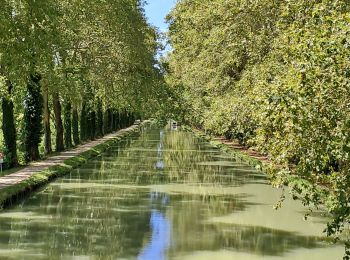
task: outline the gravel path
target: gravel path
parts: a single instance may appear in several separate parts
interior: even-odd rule
[[[28,179],[33,175],[40,172],[47,170],[49,167],[53,166],[58,165],[67,159],[77,156],[86,151],[96,146],[114,138],[121,135],[122,133],[138,127],[136,124],[131,127],[117,131],[117,132],[107,135],[101,138],[79,146],[71,150],[63,152],[57,155],[50,157],[45,160],[31,163],[29,166],[16,172],[0,178],[0,189],[2,189],[16,184]]]

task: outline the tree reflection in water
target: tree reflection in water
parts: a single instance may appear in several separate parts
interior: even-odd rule
[[[155,167],[156,169],[161,170],[165,168],[165,164],[163,158],[163,149],[164,133],[163,131],[160,131],[160,138],[159,142],[157,146],[157,161]]]
[[[140,137],[133,136],[113,146],[100,157],[91,160],[70,174],[50,184],[40,192],[9,209],[0,213],[0,259],[148,259],[152,260],[165,259],[237,259],[251,260],[262,259],[341,259],[343,247],[329,247],[314,231],[322,230],[323,224],[303,220],[300,206],[286,200],[282,209],[275,211],[271,205],[279,198],[279,194],[269,186],[265,176],[249,166],[231,157],[191,134],[181,131],[163,130],[155,127],[143,132]],[[305,252],[309,252],[312,256],[304,257]]]

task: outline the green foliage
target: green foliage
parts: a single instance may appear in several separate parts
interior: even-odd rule
[[[180,0],[168,18],[170,29],[169,35],[173,50],[167,59],[167,82],[173,87],[173,93],[178,93],[179,100],[176,105],[184,112],[183,120],[214,134],[225,135],[257,149],[268,156],[272,162],[269,173],[277,186],[289,183],[295,197],[302,199],[305,204],[310,206],[325,205],[334,218],[329,224],[327,230],[327,235],[338,235],[350,221],[349,202],[350,186],[349,177],[350,109],[349,105],[350,67],[349,59],[350,53],[350,6],[347,1],[315,0],[279,1],[265,0],[259,1],[237,0]]]
[[[11,93],[12,89],[12,85],[8,85],[8,91],[7,95],[2,98],[2,109],[3,113],[2,120],[2,128],[4,139],[5,150],[1,152],[5,153],[5,168],[9,168],[16,167],[18,164],[17,154],[16,135],[16,131],[14,115],[14,108],[13,101],[8,97]]]
[[[27,85],[27,91],[24,102],[24,137],[25,157],[25,161],[28,162],[39,159],[39,145],[41,141],[42,133],[42,119],[43,101],[39,84],[41,77],[39,74],[32,74]]]
[[[66,0],[58,1],[51,0],[39,1],[4,0],[1,4],[0,15],[1,24],[0,31],[0,96],[7,95],[4,87],[9,80],[13,85],[13,91],[9,98],[13,100],[15,117],[20,123],[24,113],[22,100],[26,99],[28,78],[35,72],[41,75],[40,83],[49,95],[50,112],[54,101],[52,95],[57,93],[62,100],[69,100],[78,113],[84,116],[79,120],[83,122],[80,134],[83,140],[92,139],[102,135],[101,126],[102,118],[100,112],[109,108],[116,111],[126,110],[130,112],[137,112],[147,117],[156,113],[161,106],[162,100],[167,97],[162,89],[166,87],[155,56],[160,45],[157,43],[158,31],[147,23],[142,7],[144,0],[70,1]],[[74,144],[79,144],[78,127],[73,123]],[[16,125],[19,136],[25,136],[27,130],[20,124]],[[55,144],[61,144],[63,138],[59,138]],[[63,131],[56,131],[56,138]]]

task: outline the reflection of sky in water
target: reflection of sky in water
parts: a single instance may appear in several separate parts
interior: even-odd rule
[[[167,205],[169,202],[169,196],[166,194],[165,193],[151,192],[150,195],[151,202],[155,202],[156,200],[160,200],[161,204],[163,205]]]
[[[163,160],[163,150],[164,132],[162,129],[160,132],[160,140],[158,144],[157,145],[157,156],[158,158],[156,163],[155,166],[156,169],[163,169],[165,168],[165,164]]]
[[[151,211],[150,224],[152,232],[151,240],[145,248],[141,252],[138,257],[138,259],[143,260],[151,260],[166,259],[166,250],[169,248],[170,244],[171,227],[170,222],[161,211],[154,209]],[[153,192],[150,193],[151,202],[155,202],[156,200],[160,200],[161,204],[164,205],[168,204],[169,198],[166,194],[162,194]]]
[[[265,183],[265,177],[248,166],[237,161],[186,132],[166,130],[162,135],[158,129],[151,129],[137,138],[132,137],[114,146],[100,158],[96,158],[79,169],[47,186],[44,190],[8,209],[0,213],[0,259],[124,259],[157,260],[165,259],[188,260],[200,259],[237,260],[296,260],[325,260],[342,259],[344,249],[343,245],[331,247],[320,241],[326,219],[317,217],[318,212],[311,216],[308,221],[303,221],[303,209],[300,202],[292,201],[287,197],[282,208],[277,211],[272,207],[280,198],[280,191],[275,190]],[[165,169],[155,169],[157,161],[165,163]]]
[[[150,221],[152,231],[152,235],[151,240],[147,246],[142,250],[137,259],[147,260],[151,260],[166,259],[165,255],[166,251],[169,247],[170,243],[170,224],[169,220],[165,217],[163,213],[162,213],[157,210],[152,210]]]

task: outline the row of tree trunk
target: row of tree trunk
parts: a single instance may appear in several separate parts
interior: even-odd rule
[[[80,111],[68,101],[64,101],[63,110],[61,103],[59,92],[52,93],[52,104],[54,123],[56,132],[55,139],[55,151],[58,152],[71,148],[89,140],[93,140],[104,135],[133,124],[135,118],[134,114],[125,110],[119,111],[115,109],[109,108],[103,111],[103,106],[100,99],[93,106],[86,100],[83,101]],[[26,163],[40,159],[39,146],[41,142],[42,135],[44,134],[44,152],[47,156],[53,152],[52,145],[50,120],[51,116],[49,102],[49,92],[47,87],[40,87],[41,76],[37,74],[30,76],[24,102],[24,118],[22,127],[23,137],[23,141],[24,158]],[[17,135],[13,102],[11,98],[13,87],[8,81],[8,95],[2,97],[2,105],[3,119],[2,128],[4,139],[5,151],[5,168],[10,168],[18,166],[17,145]]]

